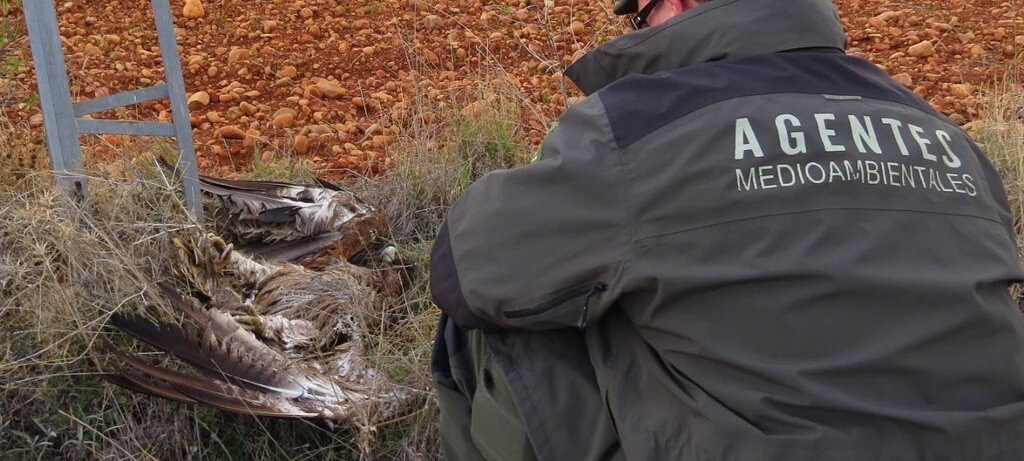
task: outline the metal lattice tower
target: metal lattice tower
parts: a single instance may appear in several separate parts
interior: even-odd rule
[[[185,203],[191,215],[201,226],[203,218],[202,200],[181,64],[178,52],[169,0],[151,0],[165,73],[165,83],[150,87],[103,97],[76,104],[72,101],[54,0],[24,0],[23,4],[36,72],[48,146],[57,184],[67,193],[74,197],[85,198],[88,193],[88,184],[84,175],[79,134],[110,134],[136,136],[154,136],[175,138],[179,154],[178,169],[182,172]],[[172,123],[84,119],[83,116],[165,98],[169,99],[172,113]]]

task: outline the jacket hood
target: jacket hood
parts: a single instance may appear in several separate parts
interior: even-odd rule
[[[629,74],[649,74],[710,61],[728,60],[804,48],[828,48],[845,49],[846,39],[836,9],[831,0],[716,0],[692,9],[658,26],[626,34],[602,45],[576,61],[565,73],[587,96]]]

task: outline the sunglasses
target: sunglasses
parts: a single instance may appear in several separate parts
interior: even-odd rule
[[[631,18],[630,22],[634,30],[640,30],[647,26],[647,19],[657,5],[660,0],[651,0],[648,4]]]

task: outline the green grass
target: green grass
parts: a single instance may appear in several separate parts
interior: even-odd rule
[[[5,16],[9,14],[21,6],[21,0],[0,0],[0,14]]]
[[[12,46],[14,41],[21,35],[20,24],[16,23],[19,19],[14,16],[8,17],[14,10],[20,6],[20,0],[0,0],[0,58],[0,78],[10,78],[17,75],[19,69],[23,63],[22,57],[12,52],[8,48]]]
[[[304,160],[296,156],[291,152],[284,152],[280,153],[270,152],[271,156],[264,158],[264,153],[257,149],[252,159],[251,170],[242,175],[248,180],[270,180],[300,183],[309,183],[314,175]]]

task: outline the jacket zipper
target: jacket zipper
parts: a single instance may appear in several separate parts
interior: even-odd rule
[[[595,284],[591,290],[587,295],[584,301],[581,318],[578,324],[578,328],[582,330],[586,328],[588,318],[589,304],[591,297],[599,293],[606,291],[608,287],[606,283],[600,282]]]
[[[549,300],[531,307],[506,312],[505,317],[509,319],[517,319],[537,315],[549,311],[570,300],[586,295],[583,308],[583,314],[585,320],[587,309],[586,305],[593,294],[607,289],[607,285],[602,282],[597,282],[575,288],[559,295]]]

